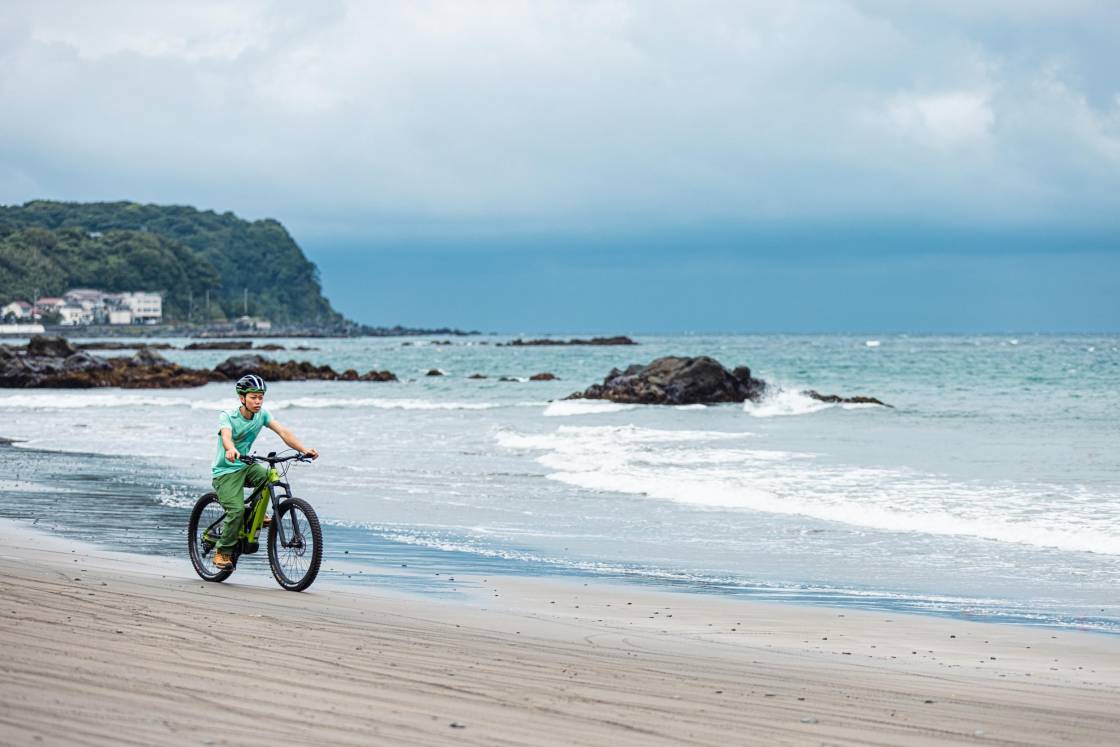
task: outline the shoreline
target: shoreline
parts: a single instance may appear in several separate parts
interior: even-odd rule
[[[1112,636],[908,615],[725,599],[588,581],[515,577],[458,578],[466,598],[443,601],[381,588],[361,589],[320,582],[301,595],[279,590],[263,567],[242,570],[225,584],[207,584],[195,577],[187,560],[103,551],[0,521],[1,639],[8,654],[0,664],[0,734],[14,743],[237,743],[281,736],[329,743],[620,744],[820,743],[933,744],[1110,744],[1120,723],[1120,643]],[[215,662],[249,649],[251,662],[236,665],[241,674],[224,678]]]
[[[993,625],[1013,625],[1047,630],[1084,632],[1107,636],[1120,635],[1115,618],[1016,605],[1009,601],[865,588],[845,588],[793,583],[716,581],[684,574],[678,577],[669,572],[600,563],[596,569],[585,567],[585,561],[481,554],[397,541],[350,523],[324,520],[328,550],[318,584],[327,579],[349,589],[379,589],[385,580],[400,589],[410,589],[435,598],[448,595],[440,577],[466,577],[489,574],[507,579],[530,578],[617,585],[640,592],[681,594],[706,599],[788,606],[795,608],[891,614]],[[35,472],[48,469],[44,476],[63,481],[75,456],[129,469],[128,465],[112,456],[93,452],[54,450],[12,442],[8,447],[36,461],[23,465],[32,472],[6,486],[0,483],[0,501],[15,505],[22,499],[34,501],[22,510],[0,507],[0,521],[18,526],[32,517],[43,517],[47,508],[38,501],[59,484],[32,476]],[[200,484],[195,492],[187,491],[188,504],[170,503],[151,504],[143,513],[144,521],[133,527],[132,540],[142,542],[145,549],[135,556],[150,559],[175,559],[179,556],[161,551],[167,547],[178,547],[192,500],[210,487]],[[75,487],[74,504],[50,529],[35,527],[35,532],[67,540],[89,537],[96,528],[96,518],[85,515],[108,490],[120,497],[122,474],[113,471],[90,483],[88,476],[63,491],[69,496]],[[146,504],[150,496],[164,493],[162,484],[135,484],[135,476],[128,478],[130,505]],[[120,552],[122,537],[109,541],[89,539],[92,552]],[[17,487],[32,486],[30,495]],[[251,560],[255,567],[263,555]]]

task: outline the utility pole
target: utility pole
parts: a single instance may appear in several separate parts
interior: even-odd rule
[[[211,318],[210,301],[210,290],[211,289],[207,288],[206,293],[206,305],[204,315],[204,322],[208,324]]]
[[[193,288],[189,292],[189,299],[188,322],[193,324]]]
[[[248,315],[247,294],[247,288],[243,288],[243,313],[246,317]]]

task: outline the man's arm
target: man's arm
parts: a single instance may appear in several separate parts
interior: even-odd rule
[[[232,441],[232,428],[224,427],[219,431],[222,444],[226,451],[226,459],[230,462],[235,462],[239,459],[240,455]]]
[[[271,419],[267,427],[275,432],[284,442],[288,446],[315,459],[320,455],[316,449],[305,447],[291,431],[280,424],[275,419]]]

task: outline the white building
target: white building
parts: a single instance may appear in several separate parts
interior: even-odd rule
[[[32,312],[34,318],[40,318],[44,315],[50,313],[57,312],[61,313],[61,309],[65,303],[64,298],[54,297],[44,297],[37,300]]]
[[[133,319],[131,310],[125,308],[109,309],[107,320],[110,325],[128,325],[132,324]]]
[[[92,312],[100,307],[104,306],[106,298],[108,294],[102,291],[94,289],[71,289],[66,292],[63,297],[68,303],[80,306],[84,309]]]
[[[159,293],[137,292],[120,294],[121,303],[128,308],[132,314],[133,321],[137,323],[158,323],[162,318],[162,297]]]
[[[61,318],[60,325],[71,326],[88,325],[93,323],[94,319],[93,311],[85,309],[80,305],[68,302],[58,309]]]
[[[20,300],[16,300],[0,308],[0,320],[10,317],[17,320],[30,319],[32,316],[32,305],[26,301]]]

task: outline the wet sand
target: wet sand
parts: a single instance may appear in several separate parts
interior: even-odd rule
[[[281,591],[255,557],[224,584],[203,583],[185,560],[102,552],[0,521],[0,744],[248,744],[252,743],[553,745],[786,744],[1115,744],[1120,733],[1120,637],[886,613],[761,603],[574,580],[448,577],[453,599],[436,599],[318,583],[303,595]]]

